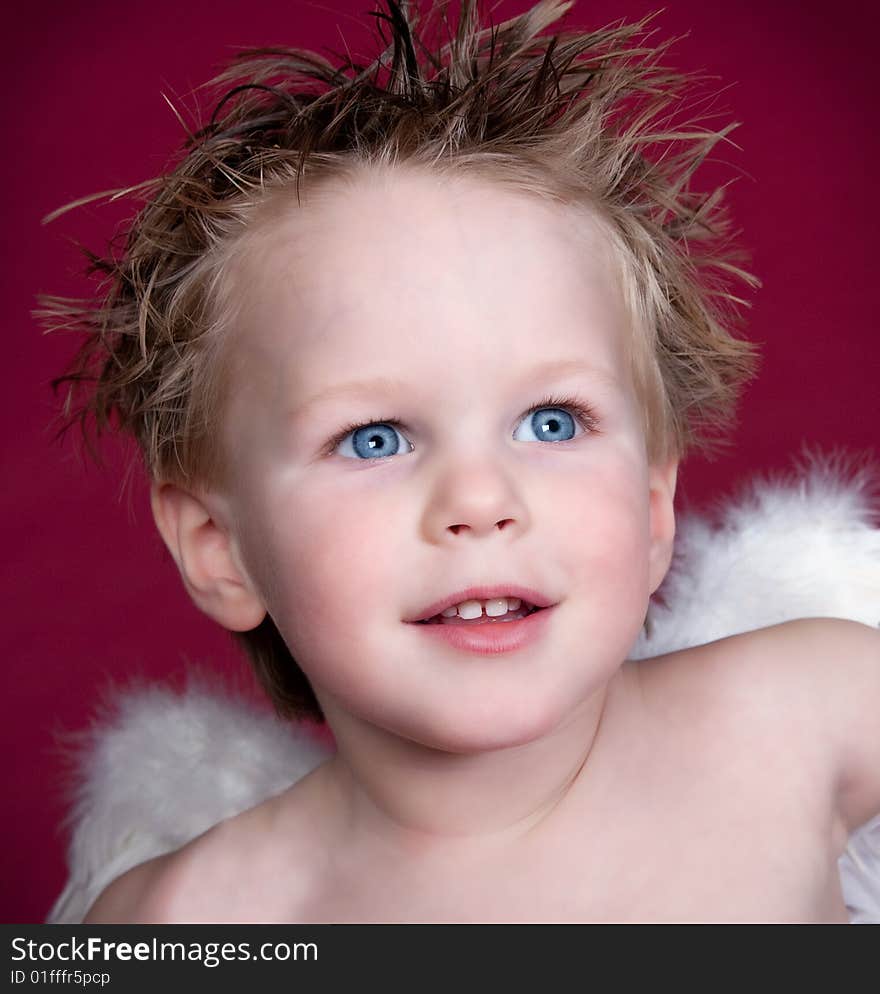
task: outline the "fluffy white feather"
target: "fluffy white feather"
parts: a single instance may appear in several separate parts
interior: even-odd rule
[[[110,692],[104,713],[82,737],[74,752],[73,803],[69,820],[73,828],[68,857],[70,880],[49,914],[49,923],[80,923],[99,893],[114,879],[136,864],[178,848],[220,822],[287,788],[329,756],[328,747],[301,727],[280,721],[272,714],[256,708],[193,675],[183,694],[160,685]]]
[[[851,469],[844,458],[814,456],[794,475],[751,481],[735,499],[722,503],[713,519],[691,513],[679,516],[673,565],[649,611],[647,627],[631,655],[641,659],[798,618],[834,617],[857,621],[875,627],[880,625],[880,530],[877,526],[876,475],[870,468]]]
[[[328,751],[307,733],[194,680],[182,695],[159,686],[119,693],[76,752],[69,883],[49,914],[50,923],[79,923],[102,888],[128,868],[184,844],[216,823],[281,791],[317,765]],[[880,625],[880,532],[873,517],[870,473],[849,471],[837,461],[813,458],[798,476],[784,480],[755,482],[722,508],[717,524],[692,514],[680,517],[674,564],[632,656],[641,659],[799,617],[838,617]],[[848,852],[840,861],[841,879],[852,922],[880,922],[880,821],[878,817],[851,837]]]

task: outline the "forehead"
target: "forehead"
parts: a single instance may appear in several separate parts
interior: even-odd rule
[[[392,376],[402,363],[424,377],[445,368],[451,374],[464,350],[474,368],[496,368],[502,357],[510,370],[540,361],[586,358],[609,376],[622,375],[626,318],[617,265],[607,235],[589,211],[545,200],[485,179],[395,169],[331,181],[310,193],[298,208],[293,195],[278,198],[252,233],[236,264],[236,279],[243,299],[241,341],[248,366],[268,396],[332,383],[342,371]]]

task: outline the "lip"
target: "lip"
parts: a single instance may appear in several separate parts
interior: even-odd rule
[[[430,619],[449,607],[468,600],[485,600],[506,597],[519,599],[539,608],[548,608],[554,606],[554,602],[534,589],[518,585],[505,584],[501,585],[487,585],[473,586],[449,595],[441,600],[435,602],[424,609],[416,617],[403,619],[411,624]],[[507,622],[508,627],[518,622]]]
[[[456,625],[434,624],[417,625],[417,630],[427,638],[444,643],[456,650],[487,656],[524,649],[540,638],[544,633],[555,610],[551,607],[533,613],[515,621],[477,625]]]

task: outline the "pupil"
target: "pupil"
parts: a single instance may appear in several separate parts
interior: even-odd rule
[[[563,410],[545,408],[533,414],[532,423],[532,428],[539,439],[550,441],[567,441],[575,436],[575,424],[573,418]],[[547,413],[551,410],[556,413]]]
[[[382,457],[395,455],[399,448],[396,431],[390,425],[378,424],[359,429],[352,435],[352,444],[357,455],[362,458]]]

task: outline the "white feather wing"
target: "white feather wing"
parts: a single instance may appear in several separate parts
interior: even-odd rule
[[[79,923],[102,890],[124,871],[151,858],[176,849],[223,820],[249,808],[278,793],[309,772],[330,754],[328,748],[300,727],[283,721],[195,678],[182,694],[160,685],[113,693],[103,716],[82,738],[74,753],[73,802],[69,819],[73,829],[68,855],[69,881],[48,915],[49,923]]]

